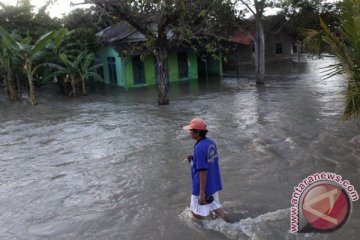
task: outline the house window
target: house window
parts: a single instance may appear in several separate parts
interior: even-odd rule
[[[109,79],[110,83],[117,84],[117,77],[116,70],[115,57],[108,57],[107,59],[108,63],[109,77]]]
[[[137,85],[145,84],[146,80],[145,79],[145,70],[143,61],[140,58],[140,56],[135,56],[132,58],[133,76],[134,80],[134,84]]]
[[[102,64],[102,60],[101,57],[96,57],[95,62],[96,65],[99,65],[96,69],[97,74],[103,79],[104,79],[104,68]]]
[[[283,47],[282,43],[277,43],[275,47],[275,53],[278,54],[282,54],[283,52]]]
[[[177,54],[178,62],[179,79],[183,78],[187,78],[189,77],[188,64],[188,59],[187,54],[186,52],[182,52]]]

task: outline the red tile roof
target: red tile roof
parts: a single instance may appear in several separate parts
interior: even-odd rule
[[[239,28],[232,37],[230,37],[229,41],[235,42],[235,43],[247,45],[251,45],[256,34],[256,23],[254,19],[250,18],[242,24],[242,28]]]
[[[229,41],[234,42],[239,44],[250,45],[251,45],[253,41],[251,36],[250,35],[246,33],[241,33],[239,32],[237,33],[233,36],[229,38]]]

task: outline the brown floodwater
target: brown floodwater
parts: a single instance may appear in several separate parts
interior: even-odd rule
[[[356,120],[341,121],[346,85],[341,76],[325,80],[321,76],[321,67],[331,64],[335,60],[327,58],[322,60],[306,60],[299,64],[291,63],[276,64],[268,67],[265,86],[256,87],[250,72],[242,71],[240,79],[228,78],[181,82],[170,86],[171,105],[158,107],[156,103],[156,89],[151,87],[126,91],[118,88],[105,88],[86,97],[71,99],[65,97],[45,95],[40,97],[38,106],[32,107],[25,103],[10,103],[0,98],[0,239],[207,239],[358,239],[360,220],[359,202],[354,202],[351,217],[341,229],[329,234],[294,234],[289,232],[289,209],[293,187],[310,174],[326,171],[339,173],[360,191],[360,135]],[[209,134],[218,144],[223,187],[219,197],[225,209],[237,218],[236,223],[225,223],[220,220],[207,221],[200,223],[188,218],[191,184],[189,165],[183,162],[184,157],[192,152],[193,142],[181,128],[193,117],[202,117],[208,122]]]

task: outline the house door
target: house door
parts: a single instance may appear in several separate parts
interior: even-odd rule
[[[107,58],[108,62],[109,78],[110,83],[117,84],[117,80],[116,65],[115,57],[109,57]]]
[[[97,66],[96,71],[99,76],[104,80],[104,68],[102,64],[102,60],[101,57],[97,56],[96,57],[95,62]]]
[[[134,84],[137,85],[141,84],[145,84],[146,80],[145,79],[145,73],[144,64],[142,60],[141,62],[140,56],[134,56],[132,59],[133,72]]]
[[[187,54],[186,52],[182,52],[177,54],[178,62],[179,79],[186,78],[188,78],[188,59]]]

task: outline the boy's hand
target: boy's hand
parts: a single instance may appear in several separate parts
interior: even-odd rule
[[[189,163],[192,161],[193,157],[192,155],[188,155],[186,158]]]
[[[205,197],[205,193],[200,193],[199,198],[199,205],[206,205],[207,203]]]

